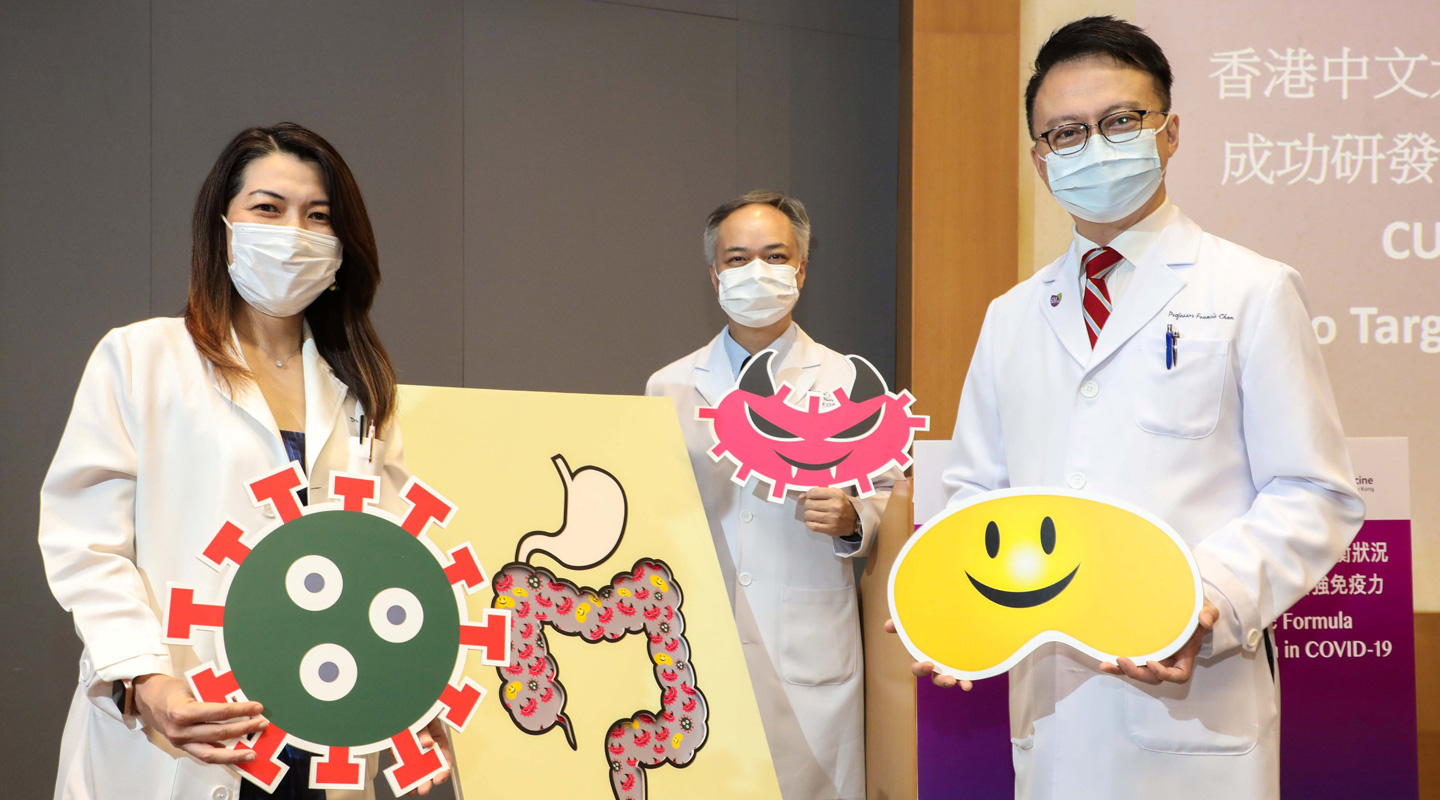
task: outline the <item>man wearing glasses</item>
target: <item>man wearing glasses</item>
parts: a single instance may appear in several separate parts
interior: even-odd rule
[[[1043,646],[1011,671],[1011,721],[1018,798],[1226,798],[1278,798],[1279,708],[1271,624],[1335,564],[1364,518],[1335,405],[1296,271],[1203,231],[1166,199],[1165,168],[1179,146],[1180,118],[1171,112],[1171,70],[1161,49],[1140,28],[1110,17],[1091,17],[1059,28],[1040,50],[1026,94],[1034,166],[1075,222],[1071,246],[1063,256],[991,304],[966,378],[944,481],[954,504],[985,491],[1014,486],[1051,486],[1128,501],[1164,518],[1188,541],[1199,565],[1206,600],[1196,634],[1180,652],[1163,662],[1104,664],[1062,645]],[[1120,616],[1146,597],[1116,597],[1113,613]],[[930,674],[932,665],[915,664],[917,674]]]

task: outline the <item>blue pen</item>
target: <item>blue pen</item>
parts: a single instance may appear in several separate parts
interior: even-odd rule
[[[1167,330],[1165,338],[1165,353],[1166,369],[1169,370],[1175,366],[1175,334],[1173,330],[1173,325],[1167,325]]]

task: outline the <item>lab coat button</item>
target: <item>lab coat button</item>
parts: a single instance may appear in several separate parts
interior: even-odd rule
[[[1099,389],[1098,384],[1094,381],[1089,381],[1081,386],[1081,394],[1087,398],[1093,398],[1098,395]]]
[[[741,521],[747,523],[751,522],[753,520],[754,516],[752,512],[747,510],[741,512],[740,517]]]
[[[267,504],[263,506],[263,511],[266,517],[274,519],[277,515],[272,505]]]
[[[216,787],[212,793],[213,800],[230,800],[231,794],[227,788],[223,787]]]
[[[79,674],[80,682],[83,683],[88,684],[92,674],[92,668],[90,662],[86,659],[82,659],[79,664]]]
[[[1084,487],[1086,483],[1086,479],[1084,475],[1080,473],[1073,473],[1069,479],[1069,486],[1073,489],[1078,490]]]
[[[743,586],[748,586],[752,584],[753,580],[752,576],[748,573],[741,573],[738,577],[739,583]]]
[[[1258,646],[1261,640],[1262,634],[1260,630],[1256,629],[1251,629],[1247,634],[1247,643],[1250,648],[1254,648]]]

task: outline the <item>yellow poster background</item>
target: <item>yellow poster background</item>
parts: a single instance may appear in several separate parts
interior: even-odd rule
[[[629,512],[624,537],[615,553],[593,569],[568,569],[542,553],[530,561],[586,587],[602,587],[643,557],[664,560],[683,591],[683,613],[697,684],[708,700],[709,730],[706,742],[684,769],[665,764],[647,771],[649,799],[706,797],[779,798],[778,786],[708,527],[672,401],[664,398],[519,392],[402,385],[399,405],[406,460],[411,472],[459,507],[448,528],[430,527],[428,535],[445,551],[469,540],[489,576],[514,560],[517,540],[531,531],[559,531],[565,516],[565,490],[551,457],[562,454],[572,470],[595,465],[613,474],[624,488]],[[465,731],[455,736],[456,768],[461,790],[470,798],[532,790],[551,798],[611,798],[605,739],[611,724],[640,710],[659,711],[660,697],[643,636],[629,635],[617,642],[588,643],[550,630],[546,636],[568,696],[566,711],[574,726],[578,748],[572,751],[558,727],[538,736],[519,730],[500,702],[502,683],[495,668],[482,665],[478,654],[470,654],[465,672],[489,693]],[[495,596],[488,588],[468,597],[470,620],[479,620]]]

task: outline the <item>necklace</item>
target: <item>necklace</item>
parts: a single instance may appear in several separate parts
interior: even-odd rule
[[[285,364],[303,349],[303,341],[300,347],[297,347],[295,351],[283,359],[278,359],[263,346],[257,343],[254,345],[263,351],[267,357],[272,360],[276,368],[283,368]]]

